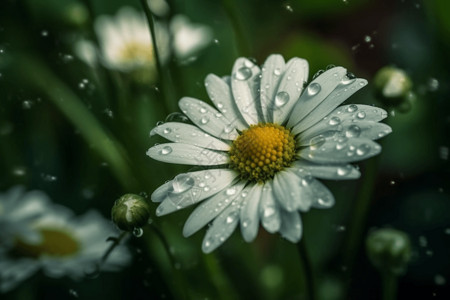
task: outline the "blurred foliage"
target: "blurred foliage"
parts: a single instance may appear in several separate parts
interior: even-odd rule
[[[95,40],[94,21],[99,15],[113,15],[125,4],[140,10],[139,1],[3,0],[0,6],[0,189],[4,191],[17,184],[45,191],[55,201],[81,213],[93,207],[108,217],[115,199],[126,193],[135,193],[147,198],[156,187],[191,167],[169,165],[151,160],[144,154],[148,148],[163,140],[148,136],[151,129],[171,112],[178,111],[177,102],[181,96],[190,96],[209,101],[203,83],[206,74],[228,75],[242,48],[224,3],[231,4],[251,56],[261,65],[269,53],[281,53],[288,59],[297,55],[310,62],[310,76],[329,65],[341,65],[357,75],[369,79],[369,86],[351,98],[349,102],[383,105],[376,100],[372,79],[380,68],[391,65],[402,69],[410,76],[415,96],[408,111],[401,111],[389,107],[387,122],[394,132],[380,142],[383,146],[367,216],[362,229],[364,235],[372,228],[394,227],[407,233],[411,237],[413,256],[408,272],[399,281],[398,299],[448,299],[450,293],[445,279],[450,280],[448,251],[450,246],[449,191],[450,104],[449,99],[450,3],[445,0],[416,1],[408,0],[384,1],[352,0],[242,1],[170,0],[170,14],[157,20],[166,23],[173,14],[185,14],[194,22],[210,26],[214,33],[214,42],[188,63],[182,64],[173,57],[165,68],[163,77],[169,88],[161,91],[158,83],[144,85],[133,82],[126,74],[109,70],[100,65],[90,68],[75,55],[75,43],[81,39]],[[301,275],[296,245],[261,230],[256,241],[247,245],[237,232],[216,253],[204,255],[200,248],[204,230],[187,239],[182,237],[182,227],[190,209],[159,218],[154,215],[155,204],[150,203],[154,227],[164,234],[167,244],[162,243],[157,230],[146,228],[144,236],[130,241],[135,256],[133,266],[120,273],[106,273],[94,280],[72,282],[67,279],[51,280],[41,275],[27,281],[16,290],[6,295],[6,299],[65,299],[73,296],[72,290],[76,290],[79,298],[138,299],[173,299],[187,292],[190,299],[305,299],[305,279]],[[363,236],[350,266],[344,259],[349,230],[359,189],[363,186],[366,164],[361,162],[362,179],[352,182],[325,182],[337,199],[335,207],[325,211],[315,210],[303,215],[305,243],[315,270],[320,299],[380,299],[380,281],[364,253]]]

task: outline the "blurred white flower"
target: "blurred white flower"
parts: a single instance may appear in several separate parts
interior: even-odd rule
[[[124,7],[120,9],[115,17],[105,16],[100,16],[95,22],[95,29],[100,43],[102,60],[106,67],[127,72],[136,70],[137,69],[148,68],[156,70],[153,49],[153,45],[147,22],[143,14],[129,7]],[[155,23],[156,31],[156,38],[161,61],[163,64],[167,61],[170,55],[169,40],[169,34],[167,29],[163,24]]]
[[[44,194],[35,191],[24,193],[22,188],[13,188],[8,193],[0,195],[0,223],[2,227],[0,250],[0,292],[6,292],[12,289],[41,269],[47,276],[54,277],[68,276],[74,279],[79,279],[98,270],[98,265],[102,256],[110,245],[105,239],[119,234],[112,224],[95,211],[91,211],[82,216],[77,217],[68,209],[60,205],[52,204]],[[111,271],[120,269],[129,263],[131,257],[127,249],[121,245],[116,247],[102,266],[101,270]],[[7,228],[6,232],[3,228]]]
[[[209,96],[215,107],[194,98],[185,97],[180,100],[179,107],[195,125],[175,122],[168,122],[153,129],[151,135],[157,134],[173,142],[153,146],[146,153],[152,158],[163,162],[211,167],[205,170],[180,174],[154,191],[151,197],[153,202],[161,202],[156,211],[157,215],[164,215],[203,201],[193,212],[185,223],[183,233],[186,238],[211,222],[201,247],[206,254],[220,246],[233,232],[239,224],[245,241],[250,242],[256,238],[260,223],[270,233],[280,232],[290,242],[298,242],[302,235],[302,225],[299,212],[307,212],[311,208],[328,208],[334,205],[334,195],[316,178],[336,180],[357,179],[361,174],[351,163],[371,157],[380,153],[382,147],[373,141],[391,133],[391,127],[378,122],[388,116],[384,110],[372,106],[355,104],[339,106],[353,94],[367,84],[366,80],[355,77],[343,67],[334,67],[313,78],[312,82],[305,86],[308,79],[308,61],[294,57],[286,63],[282,55],[270,55],[261,68],[247,58],[237,58],[230,76],[221,77],[211,74],[206,77],[205,86]]]
[[[213,37],[213,33],[211,28],[204,25],[191,23],[187,17],[182,15],[177,15],[172,18],[170,26],[171,31],[173,38],[173,46],[176,57],[181,60],[189,59],[201,50],[211,43]]]

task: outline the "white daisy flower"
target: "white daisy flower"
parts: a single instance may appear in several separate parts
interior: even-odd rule
[[[156,64],[154,59],[153,44],[150,33],[149,27],[144,15],[129,7],[124,7],[120,9],[115,17],[105,16],[100,16],[95,23],[95,29],[100,42],[102,58],[105,65],[112,69],[116,69],[127,72],[145,68],[152,68],[156,70]],[[156,38],[161,61],[163,63],[167,61],[170,55],[169,38],[169,34],[167,29],[163,24],[155,23]]]
[[[213,33],[211,28],[204,25],[191,23],[187,17],[183,15],[177,15],[172,18],[171,22],[170,27],[173,37],[173,46],[176,57],[180,60],[183,60],[195,58],[195,54],[207,46],[211,43],[213,37]]]
[[[209,253],[222,244],[232,233],[239,223],[244,240],[250,242],[256,238],[260,222],[269,233],[279,232],[291,242],[298,242],[302,235],[302,224],[299,212],[306,212],[311,208],[330,208],[334,203],[334,196],[317,178],[336,180],[359,178],[360,172],[351,163],[368,158],[380,153],[381,147],[373,141],[391,132],[391,127],[378,122],[388,116],[384,110],[371,106],[354,104],[338,106],[367,83],[364,79],[356,78],[343,67],[334,67],[317,76],[304,88],[304,84],[308,78],[308,63],[305,59],[293,58],[286,63],[281,55],[270,55],[261,68],[246,58],[236,59],[231,76],[221,78],[211,74],[206,77],[205,84],[209,96],[215,107],[196,99],[187,97],[180,99],[179,106],[195,125],[173,122],[163,124],[153,129],[151,134],[157,134],[174,142],[157,145],[149,149],[147,153],[151,158],[165,162],[209,167],[204,170],[181,174],[158,188],[151,197],[154,202],[161,202],[155,213],[160,216],[203,201],[192,213],[185,224],[183,234],[188,237],[212,221],[202,244],[203,251]]]
[[[0,292],[6,292],[12,289],[41,269],[50,277],[57,277],[68,276],[74,279],[79,279],[91,272],[95,271],[102,256],[111,244],[105,240],[109,237],[118,235],[117,231],[112,224],[95,211],[91,211],[80,217],[75,217],[71,211],[64,207],[50,203],[45,195],[39,192],[30,192],[22,195],[16,187],[7,194],[0,197],[0,206],[8,212],[0,214],[0,224],[10,229],[2,233],[2,239],[7,236],[8,243],[0,245]],[[127,249],[123,246],[117,246],[102,266],[100,270],[114,271],[129,263],[131,257]],[[28,238],[30,232],[34,232],[32,239]],[[33,209],[38,210],[34,214]]]

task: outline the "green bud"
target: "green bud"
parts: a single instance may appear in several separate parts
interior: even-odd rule
[[[387,105],[396,106],[407,100],[407,95],[411,92],[412,86],[412,82],[407,74],[402,70],[391,66],[387,66],[380,69],[376,74],[374,78],[374,83],[376,91],[376,97],[381,101]]]
[[[115,201],[114,205],[111,212],[113,221],[119,229],[126,231],[132,231],[136,228],[144,227],[148,223],[150,216],[150,210],[149,206],[143,197],[133,194],[125,194]]]
[[[409,237],[405,233],[394,229],[387,228],[383,229],[380,229],[370,232],[366,240],[366,251],[369,258],[373,265],[381,272],[388,272],[395,275],[401,275],[406,269],[406,267],[411,257],[411,245]]]

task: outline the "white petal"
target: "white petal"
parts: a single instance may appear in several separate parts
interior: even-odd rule
[[[283,56],[278,54],[274,54],[269,56],[266,60],[262,68],[262,75],[260,89],[260,101],[262,113],[263,117],[266,122],[273,122],[273,103],[275,99],[275,95],[282,75],[285,69],[285,62]]]
[[[13,261],[7,259],[3,257],[0,257],[0,292],[5,293],[17,287],[20,283],[24,281],[38,271],[40,264],[37,260],[31,259],[18,259]]]
[[[228,151],[230,147],[228,144],[206,133],[197,127],[189,124],[174,122],[168,122],[154,128],[150,133],[150,135],[157,134],[165,138],[174,142],[180,143],[184,143],[196,146],[210,149],[215,150],[219,150]]]
[[[381,147],[376,143],[371,140],[362,138],[354,138],[348,139],[344,137],[339,137],[334,139],[323,139],[322,142],[301,150],[299,151],[300,156],[310,161],[318,163],[346,163],[358,161],[377,155],[381,151]]]
[[[224,152],[210,150],[192,145],[180,143],[166,143],[157,145],[149,149],[146,154],[152,158],[159,161],[177,164],[198,165],[217,165],[226,164],[228,161],[228,154]]]
[[[191,213],[184,226],[183,231],[183,236],[187,237],[193,234],[206,225],[218,215],[234,201],[240,194],[246,183],[242,182],[243,183],[238,183],[227,188],[208,199],[201,204]]]
[[[303,119],[295,126],[293,128],[292,132],[295,134],[302,132],[321,120],[331,112],[339,105],[347,99],[354,93],[366,85],[367,85],[367,80],[358,78],[351,80],[345,80],[340,83],[332,93],[328,96],[309,114]]]
[[[211,252],[221,245],[233,232],[237,226],[239,222],[239,213],[244,196],[248,194],[249,187],[246,187],[234,201],[215,219],[212,225],[208,230],[205,236],[202,244],[202,248],[203,252],[207,253]]]
[[[238,109],[248,125],[257,124],[260,120],[258,113],[258,107],[260,107],[259,96],[255,87],[255,79],[259,83],[259,77],[260,71],[259,67],[249,60],[245,58],[238,58],[233,66],[231,82],[232,92]]]
[[[293,162],[292,168],[297,169],[299,172],[304,171],[305,173],[318,178],[335,180],[352,179],[356,179],[360,177],[360,172],[356,168],[351,165],[347,164],[335,165],[327,165],[317,164],[303,160]]]
[[[289,212],[282,210],[281,209],[281,213],[282,223],[280,228],[280,232],[282,236],[282,237],[294,243],[296,243],[301,239],[302,233],[302,225],[299,213],[295,211],[293,212]]]
[[[248,194],[245,198],[242,204],[242,207],[240,211],[240,226],[243,238],[247,242],[253,241],[256,237],[258,232],[259,226],[259,216],[258,209],[261,196],[263,189],[261,185],[255,184],[249,190]]]
[[[179,106],[184,114],[186,114],[191,120],[194,123],[203,130],[219,138],[232,140],[236,138],[238,134],[229,120],[210,105],[200,100],[188,97],[183,97],[179,102]]]
[[[171,189],[172,185],[172,181],[169,181],[160,186],[151,194],[151,198],[152,202],[157,202],[155,203],[161,202],[164,200],[168,193],[170,187]]]
[[[274,123],[283,124],[291,112],[292,108],[296,103],[303,89],[303,83],[308,79],[308,64],[306,60],[298,58],[292,58],[286,65],[286,70],[279,84],[273,104]]]
[[[159,216],[164,215],[188,206],[199,202],[221,191],[232,183],[233,180],[237,177],[237,173],[231,170],[223,169],[212,169],[210,170],[206,170],[188,173],[179,174],[171,181],[165,198],[156,210],[156,215]]]
[[[382,137],[388,134],[393,130],[386,124],[376,123],[382,117],[384,110],[375,107],[367,106],[362,106],[358,110],[358,106],[353,104],[336,108],[336,109],[313,126],[301,133],[299,139],[300,137],[301,146],[307,145],[312,137],[322,134],[325,136],[329,136],[335,133],[341,133],[345,136],[350,137],[362,137],[374,140]]]
[[[277,232],[280,228],[281,225],[280,208],[274,196],[272,187],[270,183],[266,183],[263,188],[261,196],[259,211],[260,213],[261,222],[263,226],[268,232],[273,233]]]
[[[308,194],[306,189],[303,186],[303,179],[301,178],[289,169],[288,170],[277,173],[274,178],[273,181],[274,194],[280,205],[289,212],[299,210],[306,211],[310,209],[311,203],[310,195]]]
[[[339,84],[344,77],[346,77],[346,69],[340,67],[336,67],[325,72],[312,81],[307,87],[303,93],[300,97],[293,109],[287,125],[290,128],[297,124],[323,101]]]
[[[205,79],[205,83],[206,89],[211,100],[219,111],[229,120],[234,127],[242,131],[247,127],[245,120],[242,117],[238,109],[231,93],[231,88],[229,84],[224,80],[213,74],[209,74]]]
[[[309,191],[312,196],[312,207],[317,208],[329,208],[333,206],[335,202],[334,196],[333,195],[326,186],[324,186],[321,182],[317,180],[313,180],[313,181],[309,183]]]

